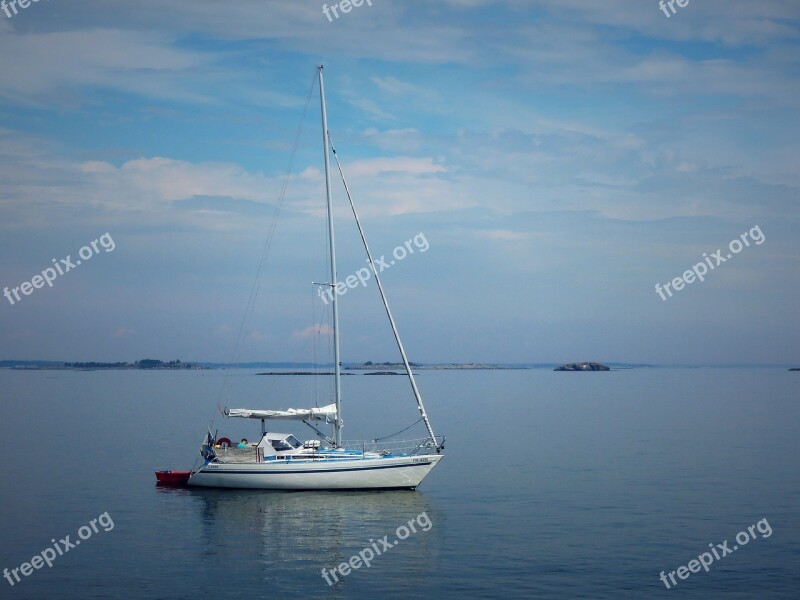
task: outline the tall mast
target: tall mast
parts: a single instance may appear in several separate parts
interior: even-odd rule
[[[334,291],[331,295],[333,316],[333,327],[335,386],[336,419],[334,424],[335,440],[336,447],[341,447],[341,430],[342,426],[341,411],[341,384],[340,361],[339,328],[337,293],[336,287],[338,282],[337,278],[334,231],[332,206],[329,151],[328,144],[328,134],[327,115],[325,99],[323,73],[323,65],[318,65],[322,126],[327,207],[327,215],[329,238],[330,270],[331,276],[330,285]]]

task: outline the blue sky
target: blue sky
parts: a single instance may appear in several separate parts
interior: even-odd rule
[[[800,363],[798,192],[800,185],[800,4],[793,1],[691,1],[668,19],[655,1],[373,0],[330,22],[317,0],[159,1],[58,1],[33,3],[10,18],[0,11],[0,276],[0,288],[15,288],[108,231],[116,246],[13,303],[0,296],[0,358],[71,360],[132,360],[145,357],[222,361],[231,359],[317,63],[324,63],[331,129],[374,252],[385,255],[422,232],[431,248],[406,257],[383,276],[412,361],[532,362],[592,360],[662,363]],[[297,156],[254,310],[238,354],[241,360],[310,361],[330,344],[323,306],[311,281],[325,281],[324,199],[318,101],[315,94],[302,130]],[[397,357],[374,284],[341,297],[343,360],[392,360]],[[654,290],[757,225],[765,242],[750,246],[664,301]],[[334,190],[340,275],[349,275],[365,264],[340,185]]]

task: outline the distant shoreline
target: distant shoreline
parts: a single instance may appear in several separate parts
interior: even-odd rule
[[[275,362],[257,362],[230,364],[198,361],[184,362],[178,360],[167,362],[151,359],[145,359],[133,362],[79,362],[32,360],[0,360],[0,369],[21,370],[60,370],[83,371],[112,370],[180,370],[269,369],[280,369],[280,373],[258,373],[265,375],[306,375],[310,374],[323,375],[333,371],[333,365],[329,363],[322,364]],[[470,371],[493,370],[531,370],[538,369],[551,370],[563,364],[557,362],[547,363],[411,363],[413,371],[432,371],[455,370]],[[795,364],[750,364],[728,365],[659,364],[603,362],[613,370],[649,369],[756,368],[798,370]],[[364,363],[342,363],[342,373],[381,374],[405,374],[404,364],[387,362],[381,363],[368,362]]]
[[[154,359],[143,359],[132,363],[124,362],[109,363],[92,361],[86,362],[27,361],[18,361],[8,360],[0,361],[0,368],[16,370],[67,370],[86,371],[109,370],[203,370],[209,368],[197,363],[182,362],[178,360],[167,362]]]

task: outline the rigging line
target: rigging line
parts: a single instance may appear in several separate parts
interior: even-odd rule
[[[237,363],[241,355],[243,334],[252,316],[259,290],[262,271],[269,255],[280,211],[284,202],[287,188],[292,171],[304,122],[316,84],[316,74],[314,75],[295,137],[288,165],[265,243],[262,252],[242,322],[239,329],[235,346],[229,366],[232,366]],[[229,370],[226,371],[220,396],[224,399],[229,381]]]
[[[423,420],[422,416],[419,419],[407,427],[393,434],[381,437],[376,438],[371,441],[376,442],[392,438],[410,429]]]
[[[315,335],[312,344],[312,362],[314,371],[312,377],[312,399],[314,403],[314,406],[318,407],[317,385],[318,381],[318,371],[316,367],[317,351],[318,340]],[[316,309],[314,299],[314,291],[312,286],[310,293],[311,301],[311,307],[312,325],[316,326]]]
[[[328,227],[324,227],[324,251],[319,255],[324,257],[320,264],[325,265],[322,271],[324,273],[329,268],[327,264],[330,251],[330,231]],[[325,324],[329,326],[332,333],[334,324],[333,319],[333,307],[325,304],[321,311],[322,318]],[[327,351],[326,361],[331,357],[331,363],[335,363],[335,344],[333,335],[328,335],[327,338],[326,352]],[[331,400],[336,401],[336,391],[335,374],[332,378],[328,378],[328,393],[325,402],[329,404]],[[332,364],[334,374],[336,370],[336,366]],[[325,340],[319,344],[321,349]],[[322,365],[320,365],[320,370],[322,369]],[[321,281],[325,281],[324,277]]]
[[[319,353],[320,337],[318,333],[322,328],[322,319],[320,315],[320,324],[317,326],[317,321],[316,300],[313,286],[310,291],[312,319],[312,323],[316,330],[313,339],[312,350],[313,378],[313,396],[314,406],[319,407],[319,386],[320,368],[318,363],[319,357]]]

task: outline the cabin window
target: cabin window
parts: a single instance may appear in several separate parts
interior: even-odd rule
[[[295,437],[296,436],[291,435],[290,436],[286,438],[286,443],[287,442],[295,449],[300,447],[304,445]]]
[[[270,443],[275,450],[280,452],[281,451],[287,451],[292,449],[292,446],[284,440],[270,440]]]

